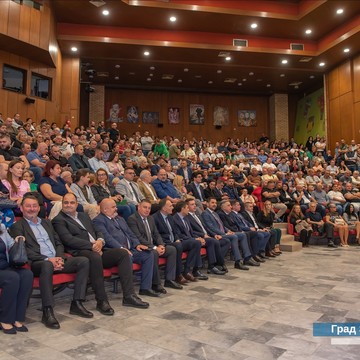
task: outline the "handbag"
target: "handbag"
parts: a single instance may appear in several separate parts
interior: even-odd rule
[[[27,253],[26,250],[25,245],[25,241],[21,236],[13,245],[10,249],[9,252],[9,265],[13,267],[21,267],[25,265],[28,261]]]
[[[8,198],[3,197],[1,198],[0,199],[0,210],[7,209],[13,209],[18,208],[18,206],[17,202],[12,200]]]

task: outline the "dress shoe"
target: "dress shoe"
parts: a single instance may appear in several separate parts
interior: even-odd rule
[[[187,273],[183,275],[185,279],[189,281],[194,282],[198,281],[197,278],[195,278],[190,272],[188,273]]]
[[[58,329],[60,328],[60,324],[59,323],[55,317],[53,312],[53,308],[50,306],[46,306],[43,310],[42,323],[47,327],[51,329]]]
[[[0,329],[2,329],[4,334],[9,334],[14,335],[12,334],[17,334],[17,331],[15,326],[14,326],[9,329],[7,329],[3,328],[0,324]]]
[[[225,275],[226,273],[225,271],[221,270],[220,271],[217,267],[213,267],[213,268],[207,270],[207,273],[210,274],[221,275]]]
[[[335,248],[339,247],[332,242],[329,242],[328,245],[328,247]]]
[[[160,295],[160,293],[158,293],[151,289],[140,289],[139,291],[139,295],[141,295],[153,297],[159,297]]]
[[[244,265],[255,266],[260,266],[260,263],[256,262],[254,259],[250,258],[248,260],[244,261]]]
[[[183,286],[176,282],[177,281],[169,280],[165,280],[164,285],[164,287],[167,287],[175,289],[183,289]]]
[[[96,308],[101,314],[105,315],[110,316],[114,314],[114,312],[113,308],[112,308],[107,300],[100,300],[102,301],[97,301],[97,305]]]
[[[93,317],[93,313],[92,313],[86,309],[83,305],[81,300],[73,300],[71,303],[70,310],[70,314],[75,315],[86,318],[91,318]]]
[[[253,258],[256,262],[263,263],[266,261],[258,256],[254,256]]]
[[[124,296],[123,301],[123,303],[122,301],[123,306],[139,308],[145,309],[149,307],[149,303],[143,301],[135,294],[131,294],[131,295],[125,298]]]
[[[242,262],[237,261],[239,262],[235,262],[234,268],[242,270],[249,270],[249,268],[241,263]]]
[[[181,275],[177,277],[175,281],[180,284],[183,285],[185,285],[190,282],[186,279],[185,279],[183,275]]]
[[[196,279],[201,280],[208,280],[208,276],[207,276],[203,274],[198,270],[195,271],[194,270],[192,274]]]
[[[257,255],[259,258],[264,259],[269,259],[266,255],[265,253],[261,253]]]
[[[28,332],[28,328],[24,325],[20,326],[19,327],[14,324],[15,325],[13,325],[16,331],[19,332]]]
[[[162,294],[166,294],[167,292],[165,288],[161,285],[160,284],[158,285],[154,285],[152,286],[152,290],[153,290],[157,293]]]
[[[267,252],[266,255],[268,258],[275,258],[276,256],[271,253],[272,252]]]
[[[228,273],[228,269],[225,264],[223,265],[220,267],[221,266],[218,267],[220,271],[221,270],[226,272],[224,273]]]

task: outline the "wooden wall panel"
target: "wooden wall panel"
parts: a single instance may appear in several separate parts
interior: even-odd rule
[[[50,32],[49,33],[50,25],[51,11],[49,7],[45,6],[44,5],[42,13],[41,14],[40,35],[40,41],[39,46],[44,49],[48,50],[49,46]]]
[[[19,39],[23,41],[28,43],[30,39],[30,22],[31,12],[29,7],[25,6],[21,6],[20,9],[20,22],[21,26],[19,28]]]
[[[356,102],[354,105],[354,119],[355,129],[353,135],[353,136],[358,143],[360,142],[360,102]]]
[[[329,101],[328,122],[328,134],[327,138],[329,143],[333,145],[334,145],[336,141],[339,141],[339,134],[341,133],[340,122],[340,108],[339,99],[338,97]]]
[[[339,66],[339,95],[342,95],[352,91],[352,73],[351,68],[352,62],[348,61],[343,64]]]
[[[328,93],[328,97],[330,100],[335,98],[339,96],[340,95],[339,84],[339,71],[337,67],[336,69],[332,70],[327,76],[327,80],[329,85],[328,89],[329,89]]]
[[[34,9],[31,9],[30,29],[30,43],[35,46],[40,46],[40,31],[41,15],[39,11]]]
[[[7,34],[12,37],[17,38],[19,37],[20,19],[20,8],[21,6],[11,1],[9,3],[9,7],[8,28]]]
[[[139,115],[140,120],[138,124],[129,124],[125,121],[119,125],[120,131],[129,135],[138,130],[142,132],[148,129],[153,135],[182,137],[193,138],[198,138],[202,137],[216,141],[229,137],[242,138],[247,137],[252,140],[258,139],[263,132],[268,133],[268,97],[254,97],[187,93],[144,91],[113,89],[106,89],[105,94],[105,115],[108,119],[109,114],[109,110],[112,104],[118,103],[122,109],[122,116],[126,118],[127,106],[134,105],[138,107]],[[238,127],[237,122],[237,114],[238,110],[256,110],[258,123],[257,127]],[[190,104],[204,105],[205,109],[205,125],[189,125],[189,108]],[[220,129],[216,129],[213,123],[213,114],[215,105],[229,108],[229,125],[224,126]],[[142,111],[158,111],[163,127],[158,127],[154,124],[142,124]],[[169,107],[180,107],[180,124],[176,125],[169,125],[167,116]],[[103,119],[90,119],[98,121]]]
[[[1,16],[0,27],[0,33],[5,34],[7,34],[8,29],[9,13],[9,3],[11,2],[5,1],[0,1],[0,12]]]
[[[354,97],[354,101],[355,103],[360,101],[360,56],[359,56],[353,60],[353,85]]]
[[[351,92],[350,92],[340,96],[339,100],[340,110],[340,114],[341,138],[347,139],[351,139],[353,138],[354,130],[354,116],[353,97]]]

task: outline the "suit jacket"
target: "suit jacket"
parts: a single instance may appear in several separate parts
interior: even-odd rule
[[[203,223],[206,230],[210,236],[220,235],[223,236],[227,230],[225,226],[224,227],[225,231],[221,231],[221,230],[217,221],[209,210],[209,209],[204,210],[201,215],[202,223]]]
[[[85,213],[80,212],[77,214],[78,218],[84,226],[84,228],[79,225],[76,221],[62,211],[60,211],[58,215],[52,220],[52,224],[54,228],[65,247],[66,251],[75,256],[77,256],[80,250],[92,250],[92,244],[90,241],[89,232],[95,240],[99,238],[103,238],[103,234],[95,229],[88,215]]]
[[[94,197],[93,193],[90,187],[89,186],[85,186],[87,193],[88,201],[85,197],[79,186],[78,187],[77,183],[72,183],[70,186],[70,188],[75,195],[79,204],[83,205],[94,204],[94,205],[98,203],[97,202]]]
[[[90,170],[91,170],[91,167],[89,163],[88,159],[84,154],[81,159],[80,155],[74,153],[73,156],[72,154],[68,160],[68,161],[71,167],[74,171],[76,171],[80,169],[86,168]]]
[[[235,187],[231,188],[228,186],[224,186],[223,191],[228,194],[229,198],[232,199],[240,200],[240,196],[237,188]]]
[[[171,244],[170,236],[170,232],[168,226],[167,226],[163,217],[160,211],[158,211],[152,215],[153,218],[158,231],[162,239],[165,244]],[[174,241],[180,239],[180,235],[176,232],[174,221],[175,220],[171,217],[173,216],[168,216],[169,223],[173,233],[174,239]]]
[[[132,190],[130,186],[126,180],[125,179],[121,179],[116,186],[116,191],[121,194],[122,194],[124,198],[127,202],[136,205],[139,203],[137,201],[133,199]],[[144,199],[145,198],[141,191],[140,191],[139,187],[137,183],[133,181],[132,183],[136,193],[140,201]]]
[[[176,231],[179,235],[180,239],[183,241],[189,240],[193,240],[195,237],[190,224],[187,218],[185,216],[184,221],[188,224],[188,228],[185,226],[183,221],[177,212],[175,215],[173,215],[174,224]]]
[[[21,235],[25,237],[26,241],[25,240],[26,249],[29,261],[39,261],[43,260],[47,258],[47,256],[40,254],[40,247],[37,241],[36,237],[25,218],[21,218],[20,220],[16,222],[10,227],[9,231],[10,235],[14,238]],[[41,219],[41,223],[44,228],[48,234],[51,242],[55,249],[56,253],[56,257],[60,257],[64,258],[64,247],[58,235],[55,231],[50,221],[46,219]]]
[[[192,171],[191,167],[188,166],[187,168],[188,176],[188,181],[190,182],[192,178]],[[185,180],[184,172],[183,167],[182,169],[181,167],[177,169],[177,175],[183,176]]]
[[[139,179],[137,182],[139,189],[145,198],[147,200],[151,202],[151,204],[155,203],[156,201],[153,197],[147,186],[145,185],[143,181]],[[150,183],[149,186],[152,190],[157,200],[159,199],[156,192],[154,188]]]
[[[110,220],[107,216],[101,213],[93,219],[93,223],[95,228],[98,232],[103,234],[103,237],[105,241],[105,248],[131,248],[128,250],[134,251],[135,249],[140,243],[139,239],[137,237],[131,230],[127,224],[124,219],[118,216],[116,218],[116,222]]]
[[[191,214],[190,214],[186,217],[189,223],[193,233],[194,237],[200,237],[204,238],[205,234],[203,231],[203,230],[196,220],[195,220]],[[201,218],[199,216],[199,218],[201,222]],[[204,228],[206,227],[203,224]]]
[[[129,227],[135,235],[141,244],[148,246],[159,245],[165,245],[156,227],[154,219],[150,215],[147,219],[149,226],[151,234],[152,241],[150,242],[148,240],[144,222],[138,212],[136,212],[130,216],[127,221]]]
[[[237,232],[241,231],[241,230],[236,221],[234,218],[234,215],[236,215],[232,212],[229,213],[231,214],[227,214],[222,210],[221,210],[217,212],[219,213],[218,214],[225,227],[229,229],[234,232]]]
[[[217,188],[211,189],[208,186],[204,191],[205,199],[212,197],[216,198],[216,199],[218,202],[222,200],[222,196]]]
[[[168,195],[172,198],[180,198],[180,194],[179,193],[174,186],[169,180],[163,181],[158,180],[160,179],[155,179],[152,184],[156,192],[158,197],[161,199],[166,198]]]
[[[251,231],[251,229],[250,228],[254,226],[248,221],[248,220],[243,217],[243,212],[239,213],[234,213],[233,211],[233,213],[235,216],[235,218],[242,231]]]
[[[194,183],[195,182],[192,182],[186,187],[188,192],[191,192],[194,197],[200,201],[202,196],[203,202],[206,198],[203,187],[200,185],[200,193]],[[201,196],[200,198],[200,194],[201,193]]]
[[[118,193],[113,185],[109,184],[108,187],[110,194],[100,185],[96,184],[94,184],[91,186],[91,190],[94,197],[97,203],[100,204],[100,202],[104,199],[106,199],[113,196],[118,195]]]
[[[254,222],[249,215],[247,211],[243,211],[245,212],[242,212],[242,214],[245,220],[246,220],[250,223],[252,227],[255,227],[255,223]],[[258,228],[262,229],[263,227],[256,221],[256,223],[258,227]],[[256,219],[256,217],[253,213],[253,217]]]

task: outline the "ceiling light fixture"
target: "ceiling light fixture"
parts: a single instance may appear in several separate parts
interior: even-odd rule
[[[305,33],[308,35],[312,33],[312,30],[310,29],[306,29]]]
[[[341,8],[340,8],[336,10],[336,14],[341,14],[345,11]]]
[[[285,77],[285,74],[280,74],[280,77]]]
[[[345,48],[343,51],[345,53],[347,53],[351,50],[349,48]]]
[[[314,79],[316,77],[314,75],[310,75],[309,77],[310,79]]]
[[[222,70],[218,69],[220,70],[217,70],[217,73],[220,74],[222,73]]]
[[[211,81],[208,81],[208,84],[213,84],[213,81],[209,80]]]
[[[288,62],[288,60],[286,59],[284,59],[280,62],[283,64],[287,64]]]
[[[271,84],[268,84],[265,86],[270,87],[271,87]]]
[[[116,75],[114,79],[116,80],[119,80],[119,77],[117,76]]]
[[[182,83],[182,79],[178,79],[178,83]]]
[[[174,16],[172,16],[168,19],[172,22],[176,22],[177,18]]]
[[[115,68],[120,68],[120,65],[116,64],[118,65],[115,65]]]
[[[152,66],[151,65],[150,70],[155,70],[155,68],[156,67]]]
[[[256,29],[258,27],[257,23],[253,23],[249,26],[253,29]]]
[[[231,59],[230,55],[229,57],[228,55],[225,59],[226,61],[230,61]]]
[[[151,77],[153,77],[153,74],[151,73],[148,75]]]
[[[144,55],[147,56],[151,55],[150,54],[150,52],[148,51],[144,51]]]
[[[108,16],[109,14],[109,10],[103,10],[102,13],[104,16]]]
[[[188,72],[190,70],[188,68],[184,68],[184,72]]]
[[[242,83],[238,83],[238,86],[242,86]]]
[[[78,48],[76,47],[71,47],[71,51],[73,52],[77,52],[78,50]]]
[[[245,78],[243,78],[242,81],[245,82],[248,80]]]
[[[254,74],[254,72],[249,72],[249,76],[253,76]]]
[[[325,62],[320,62],[319,65],[321,67],[325,66]]]
[[[147,78],[147,81],[151,81],[151,78]]]

